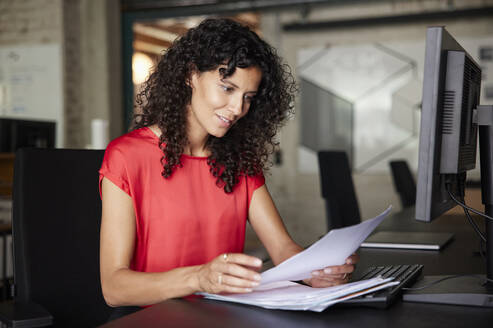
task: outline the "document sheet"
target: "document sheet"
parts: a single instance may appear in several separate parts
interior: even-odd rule
[[[322,238],[303,251],[261,274],[262,277],[261,282],[262,285],[277,281],[290,281],[302,280],[310,277],[312,271],[321,269],[329,266],[340,265],[344,264],[346,259],[358,249],[361,244],[370,234],[383,220],[391,210],[391,205],[385,211],[376,217],[362,222],[362,223],[348,227],[331,230]]]
[[[346,258],[356,251],[361,244],[382,221],[391,210],[391,205],[385,211],[376,217],[353,226],[332,230],[319,240],[305,250],[290,258],[273,268],[262,273],[261,284],[250,293],[242,294],[217,294],[199,293],[205,297],[210,299],[248,304],[273,309],[322,311],[329,306],[338,302],[398,284],[398,282],[391,282],[392,278],[383,279],[379,277],[327,288],[314,288],[291,282],[311,278],[311,272],[331,266],[344,264]]]

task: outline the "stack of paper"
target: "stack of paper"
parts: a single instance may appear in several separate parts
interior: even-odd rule
[[[229,294],[225,295],[211,294],[203,294],[206,298],[216,300],[233,302],[253,305],[270,309],[297,310],[309,310],[319,312],[336,303],[352,298],[356,297],[398,284],[400,282],[391,282],[392,278],[385,279],[381,278],[375,278],[371,279],[327,288],[313,288],[289,281],[277,282],[268,285],[262,286],[250,293],[244,294]]]
[[[302,280],[311,277],[311,272],[331,266],[344,264],[346,258],[356,251],[361,244],[386,216],[392,207],[390,207],[378,216],[354,226],[332,230],[321,239],[305,250],[292,257],[273,268],[262,273],[261,285],[252,292],[245,294],[216,294],[200,293],[205,297],[210,299],[248,304],[273,309],[322,311],[329,306],[339,302],[384,288],[398,284],[398,282],[391,282],[391,279],[375,278],[327,288],[314,288],[298,284],[290,281]]]

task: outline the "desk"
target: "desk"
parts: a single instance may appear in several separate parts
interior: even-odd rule
[[[380,328],[389,327],[490,327],[493,320],[493,313],[492,309],[482,308],[398,302],[386,310],[363,308],[344,308],[332,307],[321,313],[294,311],[268,310],[251,306],[199,299],[191,301],[181,300],[169,300],[107,324],[103,327],[163,327],[275,327],[376,327]],[[464,217],[457,215],[447,215],[431,223],[422,223],[413,220],[413,209],[408,209],[387,218],[377,230],[414,231],[435,231],[454,232],[455,239],[440,252],[432,251],[359,249],[361,259],[357,270],[363,270],[370,265],[408,263],[421,263],[425,265],[423,273],[427,275],[438,274],[485,273],[485,265],[477,252],[479,243],[477,238]]]
[[[382,265],[396,263],[408,264],[419,263],[424,265],[423,275],[446,275],[476,273],[485,273],[486,266],[481,257],[479,251],[479,239],[475,234],[464,215],[452,214],[454,215],[445,215],[429,223],[422,222],[414,220],[414,208],[409,208],[390,216],[386,219],[377,227],[376,231],[406,231],[429,232],[450,232],[454,233],[454,239],[440,251],[416,251],[383,249],[379,250],[367,248],[361,248],[358,252],[360,255],[360,261],[357,270],[374,265]],[[476,221],[481,228],[484,227],[483,219],[477,219]]]

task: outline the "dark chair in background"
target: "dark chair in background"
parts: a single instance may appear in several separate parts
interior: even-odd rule
[[[394,160],[389,163],[391,169],[393,180],[394,186],[400,198],[401,204],[403,208],[409,207],[415,205],[416,197],[416,186],[414,178],[406,161],[404,160]]]
[[[361,222],[359,207],[352,178],[350,165],[347,154],[341,151],[318,151],[318,157],[320,173],[321,192],[326,204],[326,208],[327,224],[328,230],[357,224]]]
[[[35,149],[20,149],[16,154],[14,175],[13,202],[14,285],[15,291],[13,306],[36,303],[45,308],[52,316],[55,327],[93,327],[104,323],[108,318],[110,311],[103,298],[101,289],[99,267],[99,239],[101,208],[98,183],[98,172],[105,151],[85,150]]]

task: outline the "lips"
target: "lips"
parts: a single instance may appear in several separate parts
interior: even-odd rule
[[[223,123],[227,126],[230,126],[232,124],[233,120],[231,120],[223,116],[216,114],[216,115],[222,123]]]

